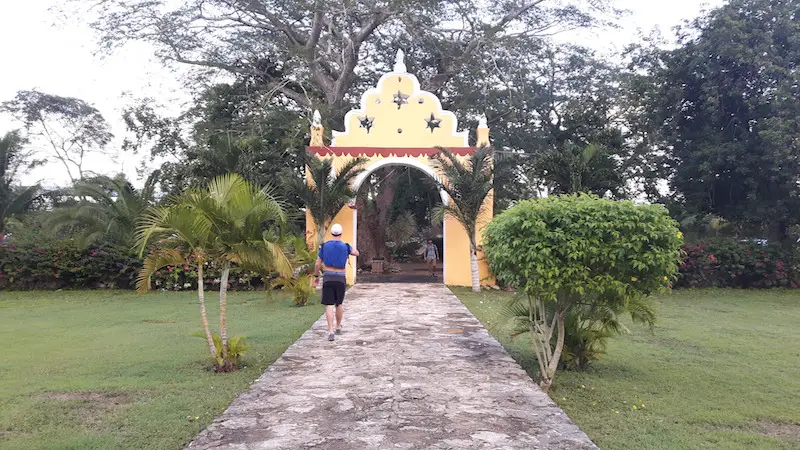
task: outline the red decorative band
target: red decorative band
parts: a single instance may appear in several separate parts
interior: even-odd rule
[[[439,152],[436,148],[400,148],[366,147],[338,147],[316,146],[308,146],[307,151],[318,156],[351,156],[356,157],[360,156],[373,157],[377,156],[388,157],[392,156],[405,157],[434,156]],[[475,153],[476,147],[449,147],[448,150],[457,155],[462,156],[466,156]]]

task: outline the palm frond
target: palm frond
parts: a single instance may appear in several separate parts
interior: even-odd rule
[[[648,297],[637,297],[639,296],[628,299],[626,309],[634,322],[642,323],[649,326],[650,329],[653,330],[657,320],[657,311],[655,302]]]
[[[305,204],[311,216],[320,227],[325,227],[356,194],[351,187],[354,179],[364,170],[363,165],[366,160],[362,158],[354,158],[347,161],[337,170],[333,170],[333,160],[328,158],[322,159],[310,157],[307,162],[307,170],[308,178],[294,177],[284,180],[284,185]]]
[[[445,191],[450,200],[450,204],[439,210],[440,216],[444,217],[441,213],[451,214],[465,227],[474,245],[478,219],[483,211],[486,200],[493,187],[492,150],[488,147],[479,147],[465,162],[458,156],[446,149],[438,147],[438,167],[445,177],[439,188]]]
[[[168,251],[159,252],[148,255],[144,260],[143,267],[140,271],[137,278],[137,291],[140,293],[148,292],[151,288],[151,278],[154,273],[164,267],[178,265],[185,263],[185,260],[182,254],[176,250],[166,250]]]
[[[131,245],[134,240],[138,217],[151,205],[152,197],[149,193],[146,197],[121,175],[116,177],[100,176],[76,182],[69,190],[67,195],[80,198],[80,203],[58,214],[60,207],[48,221],[47,226],[57,231],[66,227],[77,227],[81,233],[79,240],[89,243],[99,238],[103,238],[123,244]]]
[[[532,322],[532,316],[530,308],[530,303],[526,295],[522,293],[518,293],[513,296],[501,310],[501,316],[505,318],[510,328],[510,334],[515,337],[527,333],[531,331],[534,324]]]

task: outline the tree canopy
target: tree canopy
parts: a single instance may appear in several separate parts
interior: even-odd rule
[[[113,137],[108,124],[102,114],[93,106],[81,99],[54,95],[32,90],[34,91],[19,91],[13,99],[0,104],[0,112],[8,113],[23,124],[28,134],[26,138],[45,148],[39,152],[48,159],[55,159],[64,167],[71,181],[82,180],[85,174],[84,162],[94,153],[102,153]]]
[[[657,131],[661,148],[667,154],[669,179],[679,201],[689,212],[714,213],[756,233],[760,231],[779,238],[785,237],[789,226],[800,219],[800,74],[800,25],[797,2],[782,0],[733,0],[727,4],[693,21],[680,31],[679,48],[668,51],[658,51],[641,60],[639,66],[650,70],[651,95],[654,127]]]
[[[615,14],[608,0],[591,0],[579,2],[550,0],[512,0],[497,2],[437,0],[414,1],[400,0],[363,1],[346,3],[326,1],[287,1],[233,2],[225,0],[193,0],[177,3],[164,0],[101,0],[92,7],[97,16],[93,24],[106,47],[112,48],[132,40],[152,42],[162,60],[216,72],[220,71],[261,84],[260,93],[267,96],[280,95],[303,107],[321,107],[338,119],[343,107],[352,101],[353,88],[390,68],[395,49],[403,47],[422,70],[424,88],[438,93],[456,76],[469,65],[491,66],[484,58],[499,48],[565,30],[596,25],[604,21],[604,13]]]

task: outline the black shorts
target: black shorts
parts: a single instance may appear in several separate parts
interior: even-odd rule
[[[339,281],[324,281],[322,288],[322,305],[333,305],[337,306],[342,304],[343,302],[346,289],[346,283]]]

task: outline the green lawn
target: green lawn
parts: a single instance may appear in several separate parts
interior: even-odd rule
[[[634,333],[611,340],[606,357],[585,373],[560,371],[556,376],[556,387],[550,395],[602,449],[694,449],[709,448],[732,449],[800,449],[800,292],[711,290],[706,291],[683,291],[661,298],[659,323],[654,334],[640,327],[631,328]],[[458,296],[530,374],[539,371],[526,337],[509,338],[501,310],[509,294],[491,292],[476,294],[463,290],[455,290]]]
[[[246,335],[251,347],[245,361],[247,368],[232,374],[218,374],[208,371],[207,348],[203,339],[191,336],[202,329],[195,293],[155,293],[141,296],[128,292],[102,291],[17,293],[0,292],[0,341],[2,348],[0,362],[0,448],[18,450],[32,448],[61,449],[174,449],[182,447],[217,415],[320,316],[322,309],[315,298],[312,306],[297,309],[286,297],[278,296],[267,302],[264,292],[232,293],[229,297],[229,336]],[[216,295],[207,292],[210,321],[218,325]]]

